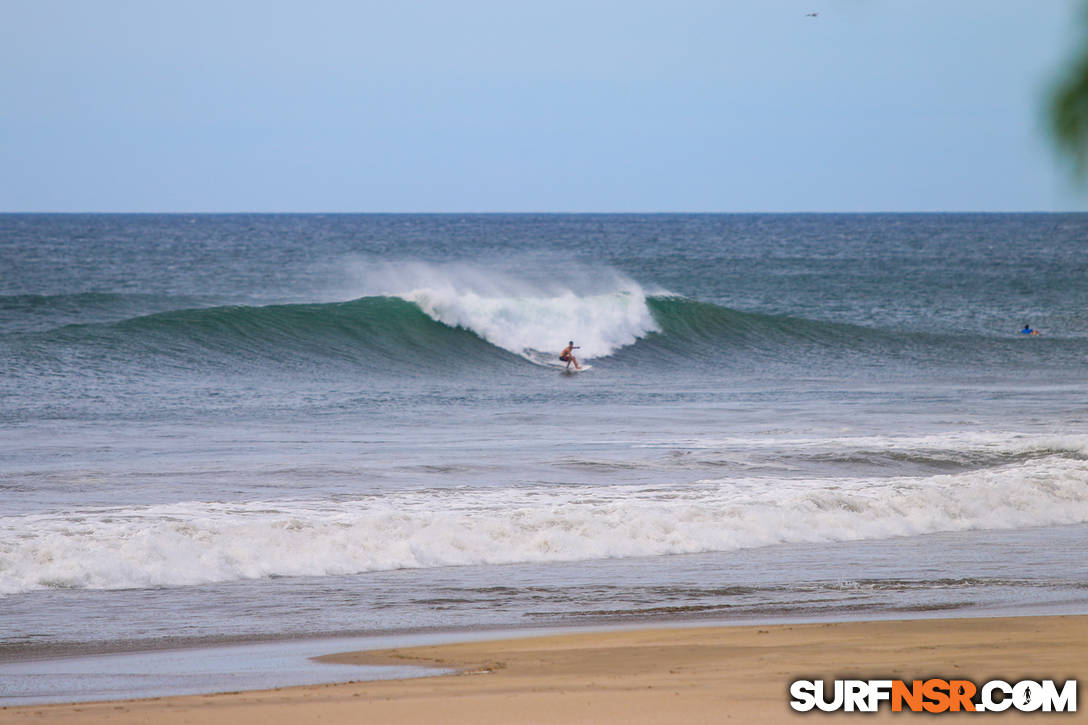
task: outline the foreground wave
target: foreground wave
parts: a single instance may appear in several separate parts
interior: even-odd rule
[[[874,539],[976,529],[1006,529],[1088,522],[1088,464],[1082,456],[1046,455],[1021,462],[947,475],[776,480],[765,478],[704,479],[684,486],[534,486],[494,489],[430,489],[361,497],[347,501],[281,500],[255,502],[194,502],[0,517],[0,594],[47,588],[111,589],[178,586],[276,576],[327,576],[396,569],[583,560],[727,551],[785,543]]]

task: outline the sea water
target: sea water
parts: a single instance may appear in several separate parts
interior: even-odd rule
[[[711,620],[718,622],[1088,612],[1088,215],[8,215],[0,215],[0,653],[4,660],[290,637]],[[571,339],[593,370],[564,376],[557,354]]]

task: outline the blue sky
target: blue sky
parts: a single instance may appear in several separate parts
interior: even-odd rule
[[[1077,37],[1080,4],[1071,0],[787,0],[638,2],[349,2],[345,0],[184,2],[0,0],[0,211],[343,211],[995,211],[1088,209],[1088,191],[1075,187],[1045,132],[1045,100]]]

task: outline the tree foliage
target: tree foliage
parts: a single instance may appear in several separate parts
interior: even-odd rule
[[[1075,60],[1069,65],[1065,75],[1054,91],[1051,98],[1049,118],[1052,132],[1060,150],[1071,159],[1078,175],[1083,178],[1088,170],[1088,3],[1082,15],[1083,31],[1079,50]]]

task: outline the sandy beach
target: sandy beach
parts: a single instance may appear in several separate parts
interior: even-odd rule
[[[812,717],[829,720],[910,718],[913,713],[891,713],[886,705],[878,715],[797,713],[790,710],[788,688],[793,679],[923,679],[933,677],[965,679],[975,682],[1083,678],[1088,669],[1088,616],[945,619],[727,627],[686,627],[594,632],[338,654],[323,659],[338,663],[423,665],[452,669],[457,673],[416,679],[290,688],[278,690],[87,704],[16,707],[0,710],[0,723],[285,723],[336,722],[395,723],[648,723],[783,722]],[[1077,714],[1003,713],[1003,720],[1058,718],[1063,722],[1086,722],[1083,706]]]

